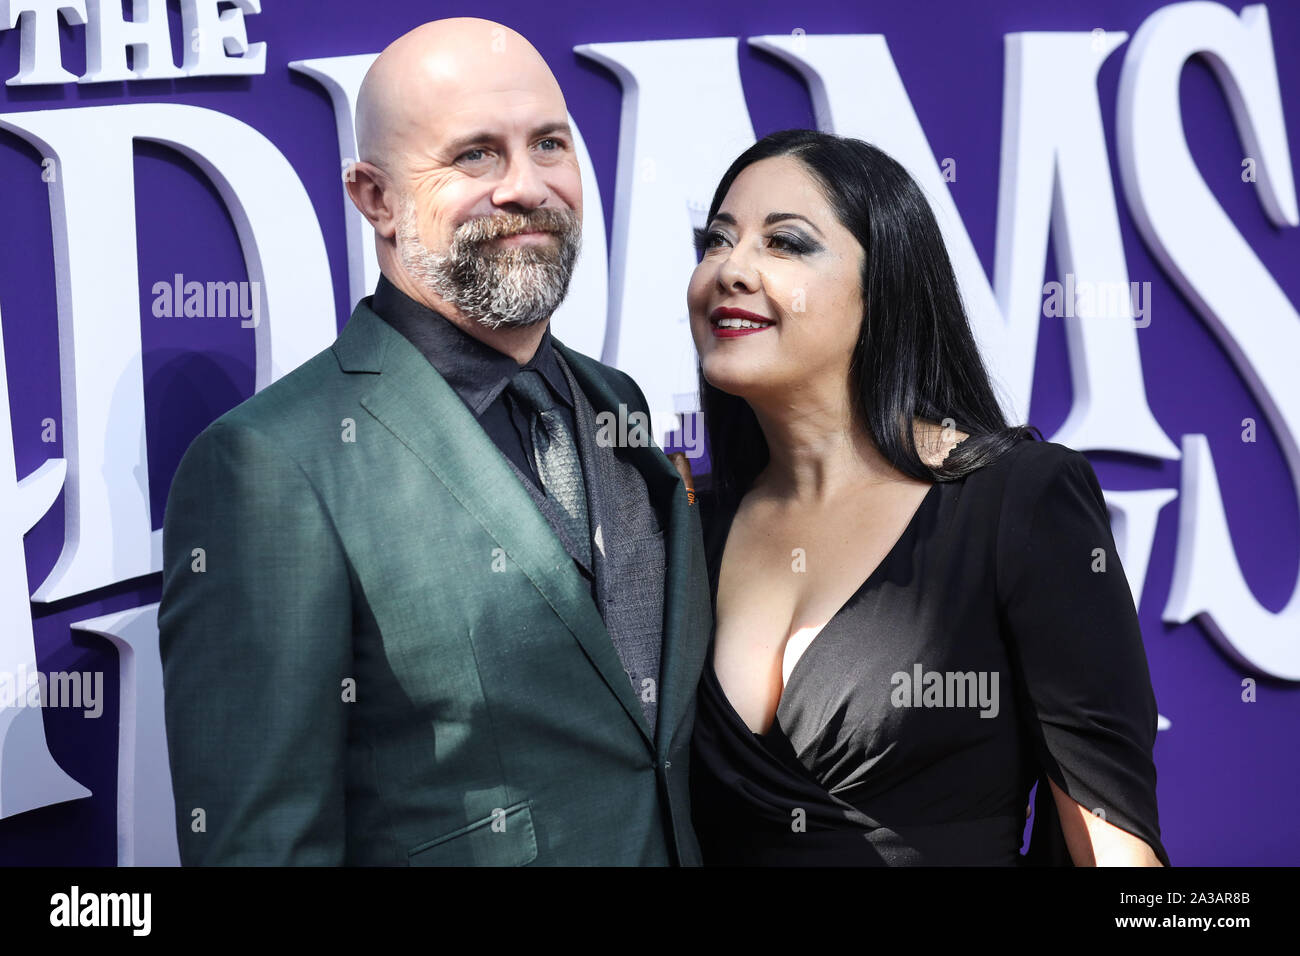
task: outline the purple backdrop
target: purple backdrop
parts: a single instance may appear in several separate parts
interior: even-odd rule
[[[550,62],[589,147],[610,231],[622,90],[611,73],[573,53],[574,45],[591,42],[790,33],[883,33],[936,156],[957,157],[962,175],[949,187],[987,273],[992,275],[1001,130],[1004,35],[1015,31],[1135,30],[1161,2],[1094,0],[1074,10],[1049,1],[1010,0],[993,9],[960,1],[801,7],[758,0],[618,6],[481,1],[471,8],[400,0],[362,6],[343,0],[318,0],[310,5],[263,0],[264,13],[247,18],[249,39],[268,43],[265,76],[6,88],[4,112],[165,101],[217,109],[258,129],[286,156],[309,191],[330,253],[338,327],[351,314],[334,110],[322,86],[288,69],[290,60],[373,52],[425,19],[470,13],[504,22],[526,35]],[[1300,788],[1293,736],[1300,725],[1300,686],[1260,676],[1257,704],[1241,702],[1241,679],[1253,675],[1228,659],[1195,622],[1172,628],[1159,620],[1170,588],[1179,501],[1162,510],[1140,611],[1157,699],[1174,727],[1160,734],[1156,749],[1163,838],[1175,864],[1300,864],[1300,835],[1289,800]],[[151,283],[176,272],[201,280],[246,278],[235,229],[215,189],[193,164],[171,150],[141,142],[135,163],[149,470],[154,527],[160,527],[170,479],[185,447],[203,426],[254,390],[252,339],[234,323],[153,317]],[[1150,405],[1167,434],[1204,433],[1214,451],[1239,562],[1259,601],[1275,612],[1289,599],[1300,561],[1300,519],[1289,474],[1264,416],[1220,346],[1149,255],[1121,198],[1118,205],[1131,279],[1151,282],[1155,320],[1138,336]],[[117,659],[109,642],[70,634],[70,622],[159,600],[159,574],[49,605],[32,605],[41,670],[100,670],[108,677],[104,718],[90,722],[71,710],[45,710],[46,733],[55,759],[95,795],[0,820],[0,864],[114,864],[117,756]],[[0,135],[7,241],[0,282],[17,471],[20,478],[63,449],[40,441],[42,419],[61,421],[58,339],[49,201],[37,151],[15,135]],[[1292,301],[1300,301],[1300,235],[1271,227],[1240,172],[1242,150],[1221,89],[1205,64],[1192,60],[1181,81],[1183,117],[1194,157],[1214,194]],[[807,90],[795,72],[742,43],[737,52],[755,134],[815,123]],[[1030,419],[1049,436],[1063,423],[1072,395],[1063,325],[1046,318],[1042,321]],[[1300,36],[1300,9],[1272,2],[1269,9],[1290,143],[1296,143],[1300,63],[1287,53]],[[1090,457],[1107,489],[1178,488],[1180,465],[1098,453]],[[63,496],[25,537],[29,592],[44,580],[59,555],[64,533]],[[1117,194],[1122,187],[1113,144],[1121,49],[1100,70],[1099,91]],[[61,25],[65,69],[85,72],[85,28]],[[0,32],[0,74],[11,77],[18,69],[19,31]],[[169,3],[174,49],[182,49],[179,3]],[[1241,443],[1241,420],[1260,421],[1259,442]],[[1058,278],[1051,256],[1043,281]]]

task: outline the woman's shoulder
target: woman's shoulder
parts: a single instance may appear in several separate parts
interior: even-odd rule
[[[1009,457],[1019,473],[1023,475],[1034,474],[1041,475],[1053,473],[1063,467],[1087,464],[1087,459],[1082,453],[1068,446],[1051,441],[1023,438],[1016,443],[1005,457]]]
[[[1050,441],[1027,436],[1023,436],[1014,441],[1005,451],[989,463],[985,468],[998,469],[1023,468],[1039,470],[1045,469],[1049,470],[1074,457],[1083,458],[1081,453],[1065,445]]]
[[[1110,518],[1103,490],[1087,457],[1077,450],[1054,442],[1029,440],[1018,443],[989,468],[1000,474],[995,486],[996,504],[990,507],[997,544],[997,561],[999,568],[1020,570],[1016,573],[1006,570],[1007,583],[1026,575],[1041,575],[1049,565],[1074,566],[1080,553],[1095,557],[1095,548],[1114,550]]]
[[[1082,481],[1086,484],[1096,484],[1096,477],[1088,460],[1081,452],[1058,443],[1030,438],[1021,438],[990,462],[967,475],[964,480],[981,487],[999,497],[1011,497],[1018,500],[1035,499],[1053,483],[1064,481]]]
[[[1033,525],[1051,525],[1053,516],[1062,510],[1087,513],[1100,520],[1107,520],[1104,496],[1088,459],[1080,452],[1061,444],[1030,438],[1021,438],[991,461],[948,484],[956,485],[944,495],[951,503],[953,519],[960,520],[971,534],[978,528],[1004,546],[1028,532]]]

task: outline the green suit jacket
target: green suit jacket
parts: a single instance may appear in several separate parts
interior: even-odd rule
[[[164,579],[159,618],[168,741],[182,863],[455,865],[586,864],[618,865],[699,864],[690,817],[688,771],[695,696],[712,624],[699,517],[676,470],[658,447],[622,448],[643,475],[666,537],[665,608],[656,734],[649,725],[583,577],[494,444],[451,388],[416,348],[370,309],[368,298],[360,303],[334,345],[210,424],[187,449],[171,487],[164,523]],[[554,342],[596,412],[647,411],[644,396],[631,378]]]

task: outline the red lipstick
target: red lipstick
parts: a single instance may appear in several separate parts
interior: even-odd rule
[[[773,320],[749,311],[732,307],[719,307],[711,313],[710,320],[714,337],[725,338],[742,336],[757,333],[765,330],[775,324]],[[758,327],[724,327],[719,322],[724,319],[742,319],[757,323],[764,323]]]

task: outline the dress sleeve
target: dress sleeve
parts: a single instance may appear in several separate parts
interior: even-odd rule
[[[1016,455],[1005,487],[998,537],[998,598],[1023,724],[1032,747],[1039,778],[1033,832],[1026,862],[1071,865],[1047,778],[1084,807],[1146,842],[1165,866],[1171,865],[1160,839],[1153,754],[1157,712],[1137,613],[1113,538],[1103,495],[1092,467],[1082,454],[1052,442],[1031,442]]]

